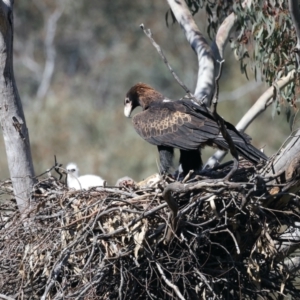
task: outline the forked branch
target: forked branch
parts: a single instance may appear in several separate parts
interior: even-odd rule
[[[214,59],[212,51],[210,47],[198,28],[184,0],[167,0],[177,21],[183,29],[186,37],[190,45],[197,55],[198,61],[198,72],[197,83],[196,88],[194,94],[195,98],[199,101],[205,99],[204,101],[207,106],[210,106],[214,88]]]

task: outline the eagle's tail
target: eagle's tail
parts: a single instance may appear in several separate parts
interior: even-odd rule
[[[268,158],[263,152],[256,148],[251,144],[246,142],[243,140],[239,140],[233,139],[238,154],[255,164],[259,163],[262,160],[266,161]],[[216,139],[214,142],[222,149],[230,150],[229,149],[229,147],[226,141],[222,138]]]
[[[255,164],[259,163],[262,160],[266,161],[268,158],[264,153],[252,145],[250,141],[251,141],[251,137],[244,133],[239,132],[233,125],[225,121],[228,133],[229,133],[237,150],[238,154]],[[220,135],[214,142],[222,148],[223,147],[228,150],[229,148],[228,143],[224,140],[223,136]]]
[[[238,152],[241,156],[255,164],[259,163],[262,160],[268,160],[268,158],[263,152],[256,148],[252,145],[247,143],[235,143],[236,148]]]

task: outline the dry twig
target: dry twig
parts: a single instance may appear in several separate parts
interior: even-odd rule
[[[286,186],[270,182],[262,185],[258,182],[265,178],[256,169],[242,161],[240,167],[229,182],[213,180],[231,169],[229,164],[212,171],[210,180],[168,184],[163,179],[151,188],[141,189],[137,186],[83,191],[72,191],[53,177],[43,178],[34,186],[32,208],[28,215],[34,226],[29,231],[22,225],[15,202],[10,200],[0,204],[0,296],[16,299],[59,299],[66,298],[140,299],[150,298],[165,299],[186,299],[197,298],[226,299],[230,294],[232,299],[252,299],[258,296],[266,300],[266,295],[281,291],[295,298],[298,292],[293,280],[299,270],[295,264],[284,263],[284,273],[281,259],[299,247],[296,237],[284,230],[299,223],[298,193],[285,190]],[[10,182],[2,182],[0,188],[4,191],[9,191]],[[270,195],[268,191],[276,186],[279,195]],[[289,194],[291,201],[281,201],[281,195]],[[260,288],[253,284],[253,280],[260,280]],[[258,175],[263,178],[257,180]]]

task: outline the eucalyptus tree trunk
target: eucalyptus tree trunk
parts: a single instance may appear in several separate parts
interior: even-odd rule
[[[4,140],[9,170],[15,196],[20,212],[23,213],[25,209],[30,207],[30,195],[34,180],[34,172],[30,147],[29,137],[21,102],[14,77],[13,66],[13,0],[0,0],[0,119]]]

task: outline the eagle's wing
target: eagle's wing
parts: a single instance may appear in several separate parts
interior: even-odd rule
[[[184,150],[193,150],[198,149],[210,140],[214,140],[219,134],[219,128],[215,121],[210,117],[198,112],[193,114],[188,106],[185,106],[183,101],[161,102],[151,106],[146,110],[138,114],[133,117],[133,124],[135,129],[140,136],[147,141],[152,144],[160,146],[165,146],[178,148]]]
[[[256,148],[251,144],[251,137],[244,133],[237,130],[233,125],[228,122],[224,120],[224,124],[239,154],[240,155],[254,163],[258,163],[261,160],[266,160],[269,158],[265,154]],[[213,122],[216,126],[217,124],[211,112],[208,109],[195,104],[191,101],[183,100],[182,103],[186,108],[190,115],[202,118],[206,118],[206,123],[211,126]],[[229,147],[227,142],[222,135],[223,134],[217,133],[213,139],[209,139],[205,144],[212,146],[216,146],[222,149],[228,149]]]
[[[220,148],[226,150],[229,148],[228,144],[221,134],[217,123],[212,115],[207,109],[195,104],[189,100],[177,100],[179,101],[160,102],[150,106],[148,109],[134,116],[133,119],[134,128],[142,138],[154,145],[172,147],[187,151],[191,150],[195,150],[206,145]],[[250,142],[251,138],[245,134],[240,132],[231,124],[225,121],[225,125],[237,149],[238,153],[247,159],[255,163],[259,162],[262,159],[267,160],[266,155],[254,147]]]

